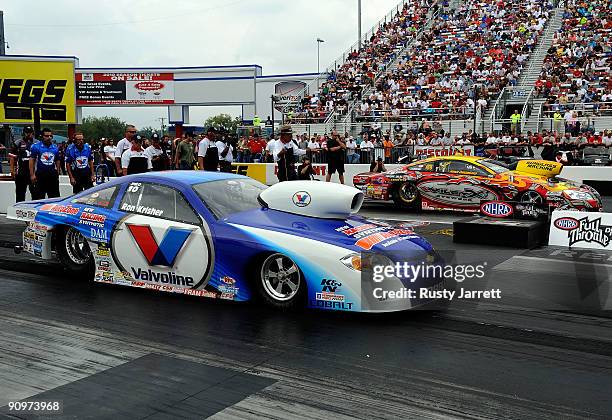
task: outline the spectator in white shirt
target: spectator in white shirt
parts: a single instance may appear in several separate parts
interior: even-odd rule
[[[121,176],[123,173],[122,163],[121,161],[123,154],[126,150],[130,149],[132,145],[132,138],[136,135],[137,131],[134,125],[127,125],[125,133],[125,137],[119,141],[116,147],[114,157],[116,167],[118,176]]]

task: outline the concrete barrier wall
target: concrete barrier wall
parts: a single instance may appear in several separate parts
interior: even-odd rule
[[[561,177],[580,182],[587,180],[594,181],[612,181],[612,167],[586,167],[571,166],[564,167],[561,173]],[[250,164],[234,164],[234,171],[241,174],[249,176],[269,185],[274,184],[278,182],[275,172],[276,164],[256,163]],[[8,206],[14,204],[15,200],[15,191],[14,182],[10,181],[0,181],[0,213],[5,213]],[[345,184],[352,185],[353,175],[369,171],[369,164],[354,164],[350,165],[345,165]],[[67,176],[60,176],[60,192],[63,197],[71,195],[72,189]],[[316,173],[316,179],[324,181],[327,173],[327,164],[315,164],[313,166]],[[403,166],[396,164],[390,164],[385,166],[389,170]],[[332,176],[332,182],[339,182],[337,173]],[[30,199],[29,192],[26,199]]]

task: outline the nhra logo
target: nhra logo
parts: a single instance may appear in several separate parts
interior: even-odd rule
[[[138,246],[140,250],[150,266],[162,266],[173,267],[177,257],[193,230],[173,227],[167,230],[160,244],[156,241],[150,226],[146,225],[135,225],[125,223]]]
[[[322,291],[322,292],[326,292],[333,293],[342,285],[341,283],[335,280],[331,279],[324,279],[321,281]]]
[[[555,227],[559,229],[568,231],[576,229],[579,225],[579,221],[575,219],[570,217],[562,217],[564,218],[557,219],[554,223]]]
[[[507,203],[498,201],[493,201],[489,202],[481,204],[481,212],[486,216],[502,218],[507,217],[513,214],[513,209],[511,205]]]
[[[311,201],[311,197],[310,194],[304,191],[301,191],[294,194],[292,199],[294,204],[299,207],[305,207],[309,205]]]

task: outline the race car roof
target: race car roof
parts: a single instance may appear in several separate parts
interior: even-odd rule
[[[150,179],[151,181],[158,180],[165,180],[190,185],[227,179],[247,178],[245,176],[229,173],[194,170],[174,170],[172,171],[152,172],[130,175],[118,178],[102,185],[108,186],[117,183],[127,182],[134,179],[145,180]]]

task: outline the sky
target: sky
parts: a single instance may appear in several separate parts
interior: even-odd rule
[[[321,69],[325,68],[357,41],[357,0],[97,0],[3,0],[0,7],[4,12],[5,36],[9,47],[6,54],[59,55],[77,56],[81,67],[125,67],[198,66],[256,64],[261,65],[263,74],[275,74],[316,72],[317,62],[316,37],[324,39],[320,52]],[[166,108],[105,108],[84,108],[83,115],[108,115],[117,116],[140,127],[148,126],[159,127],[159,117],[168,117]],[[400,2],[400,0],[362,0],[362,32],[366,32]],[[223,112],[239,116],[241,107],[191,107],[190,112],[191,125],[201,125],[206,117]]]

